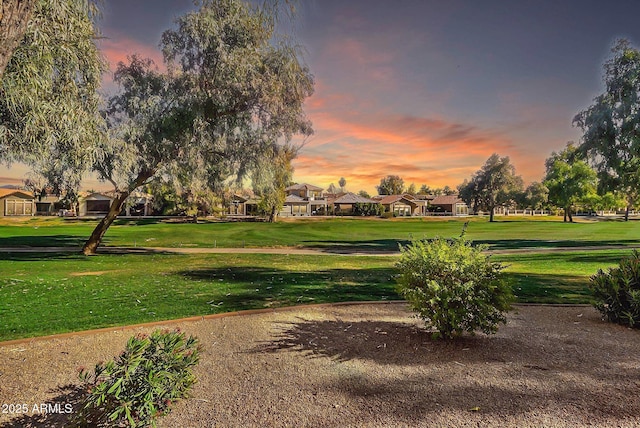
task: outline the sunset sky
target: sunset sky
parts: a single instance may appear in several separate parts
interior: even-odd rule
[[[375,192],[375,185],[387,174],[401,175],[406,184],[455,187],[476,171],[493,152],[510,158],[526,182],[542,179],[545,158],[571,140],[578,140],[581,133],[570,124],[574,115],[589,105],[594,96],[602,91],[602,66],[616,38],[628,38],[636,47],[640,40],[640,1],[479,0],[300,0],[294,35],[306,47],[306,61],[315,77],[315,94],[306,102],[306,110],[314,125],[315,135],[307,141],[295,163],[294,181],[311,183],[325,188],[345,176],[348,190]],[[162,32],[171,26],[174,18],[194,8],[190,0],[105,0],[104,16],[100,24],[105,39],[100,48],[113,66],[132,52],[162,60],[157,46]],[[25,172],[18,167],[0,169],[0,184]],[[98,187],[93,181],[87,181],[86,186]]]

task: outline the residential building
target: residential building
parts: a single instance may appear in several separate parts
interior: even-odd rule
[[[32,193],[26,191],[14,189],[0,189],[0,216],[31,216],[35,214],[36,204],[36,199]]]
[[[353,214],[353,211],[355,204],[378,204],[379,202],[375,200],[363,197],[354,193],[348,192],[336,198],[333,202],[334,212],[337,214],[345,215],[346,214]]]
[[[322,215],[326,215],[328,206],[326,198],[323,197],[323,189],[319,187],[305,183],[300,184],[295,184],[286,188],[285,189],[286,198],[282,209],[279,214],[281,216],[299,216]]]
[[[423,216],[427,214],[427,201],[423,199],[419,199],[412,195],[406,193],[399,195],[380,195],[374,198],[384,207],[385,212],[392,212],[396,216]]]
[[[469,215],[469,208],[467,204],[457,195],[440,195],[442,196],[437,196],[429,203],[432,208],[437,213],[447,214],[455,216],[462,216]]]

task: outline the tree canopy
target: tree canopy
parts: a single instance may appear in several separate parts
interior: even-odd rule
[[[596,185],[597,181],[596,172],[585,162],[576,157],[578,156],[577,148],[570,143],[563,151],[557,153],[553,152],[549,158],[545,161],[546,171],[546,175],[543,183],[548,189],[548,197],[550,202],[564,209],[564,221],[573,222],[572,211],[572,206],[576,203],[584,200],[591,195],[596,195]]]
[[[404,184],[404,180],[396,175],[388,175],[380,180],[380,184],[376,188],[379,195],[394,195],[401,194],[405,191]]]
[[[638,131],[640,127],[640,52],[625,40],[618,40],[612,50],[612,56],[604,63],[604,74],[605,92],[595,98],[592,105],[575,116],[573,123],[584,131],[579,149],[596,169],[599,179],[600,193],[617,190],[626,196],[627,204],[625,219],[628,220],[629,209],[638,201],[640,186],[640,135]]]
[[[104,66],[95,43],[97,32],[95,22],[98,12],[93,0],[50,0],[22,1],[10,0],[0,4],[0,119],[0,161],[8,162],[19,161],[38,166],[46,161],[51,169],[79,175],[89,162],[93,153],[92,146],[100,136],[100,118],[98,114],[99,97],[97,93]],[[8,10],[13,8],[15,15],[7,14]]]
[[[523,186],[523,179],[515,174],[515,168],[510,162],[509,157],[501,157],[497,154],[493,154],[485,163],[482,168],[473,175],[470,181],[466,180],[459,188],[460,196],[467,204],[471,204],[474,210],[486,210],[490,212],[490,221],[494,222],[494,215],[495,207],[501,205],[509,203],[513,200],[518,192],[522,192]]]
[[[128,63],[120,63],[114,77],[122,91],[108,101],[107,122],[110,138],[101,145],[94,168],[102,178],[113,185],[117,195],[108,214],[96,228],[84,247],[85,254],[93,253],[130,193],[156,176],[167,174],[186,182],[197,179],[213,188],[220,185],[233,175],[239,180],[256,168],[265,156],[275,159],[280,155],[279,143],[290,141],[295,134],[308,135],[312,132],[311,125],[302,108],[304,100],[313,93],[313,79],[307,67],[301,61],[298,47],[283,42],[274,31],[275,17],[269,10],[251,7],[238,0],[204,0],[197,11],[189,13],[177,19],[175,28],[165,32],[162,37],[162,45],[167,71],[161,73],[150,60],[132,56]]]

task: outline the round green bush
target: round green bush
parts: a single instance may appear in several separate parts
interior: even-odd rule
[[[634,249],[632,255],[621,260],[618,267],[610,269],[606,272],[600,270],[590,278],[590,289],[595,299],[594,307],[609,321],[637,328],[640,324],[640,253]]]
[[[503,266],[490,260],[490,256],[482,252],[484,246],[475,247],[462,236],[454,239],[437,238],[433,240],[416,240],[406,247],[401,248],[401,257],[396,266],[400,271],[398,282],[398,291],[407,300],[414,311],[426,322],[427,326],[437,329],[436,337],[453,338],[465,332],[473,333],[478,330],[488,334],[497,332],[498,323],[506,323],[506,311],[510,309],[513,296],[511,288],[504,279],[502,274]]]

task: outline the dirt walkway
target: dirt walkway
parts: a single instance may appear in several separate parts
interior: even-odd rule
[[[640,427],[640,332],[602,322],[592,307],[518,306],[495,337],[481,335],[454,342],[433,341],[406,309],[405,303],[371,305],[300,308],[282,312],[179,323],[181,329],[198,337],[203,345],[202,358],[196,370],[199,379],[190,399],[177,403],[171,415],[160,420],[159,427],[483,427]],[[63,426],[62,415],[33,411],[41,404],[76,406],[76,369],[117,355],[130,335],[150,328],[104,332],[0,346],[0,404],[26,404],[27,413],[0,413],[0,427]]]

